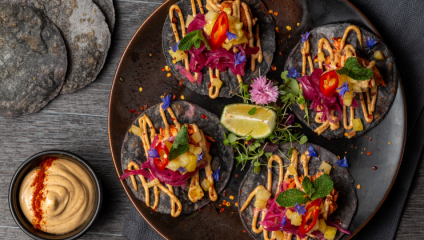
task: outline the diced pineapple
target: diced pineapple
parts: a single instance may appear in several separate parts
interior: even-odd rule
[[[328,226],[327,227],[324,234],[324,238],[328,240],[332,240],[334,239],[337,232],[337,228]]]
[[[195,146],[191,144],[189,144],[189,152],[192,153],[193,153]]]
[[[213,26],[214,24],[210,22],[210,23],[205,24],[205,27],[204,25],[203,29],[208,36],[210,36],[212,31]],[[212,12],[211,10],[210,12]]]
[[[272,233],[276,240],[284,240],[285,238],[284,239],[284,234],[280,231],[273,231]]]
[[[200,155],[202,152],[202,148],[200,147],[195,147],[192,153],[196,155]]]
[[[223,11],[227,13],[228,17],[233,17],[231,16],[232,10],[231,8],[230,8],[224,8]]]
[[[293,213],[289,208],[286,212],[286,217],[291,220],[291,218]]]
[[[270,199],[271,194],[270,192],[264,189],[259,189],[256,194],[256,200],[259,200],[268,201],[269,197]]]
[[[204,193],[201,187],[199,186],[197,186],[188,192],[189,196],[193,199],[199,200],[203,198],[204,194]]]
[[[190,162],[189,155],[188,155],[189,153],[187,152],[185,153],[184,153],[178,157],[178,159],[180,163],[181,167],[186,167]]]
[[[172,146],[172,143],[167,141],[164,141],[164,143],[166,146],[168,150],[169,152]]]
[[[353,131],[357,132],[358,131],[362,131],[363,129],[363,125],[360,118],[355,118],[357,119],[353,119]]]
[[[243,23],[241,22],[234,22],[233,24],[233,28],[237,30],[241,30],[243,26]]]
[[[218,13],[213,11],[210,11],[205,14],[205,20],[208,22],[210,22],[214,23],[218,17],[219,15]]]
[[[332,168],[332,166],[324,161],[323,161],[319,168],[320,172],[322,170],[324,170],[325,173],[330,174],[330,172]]]
[[[288,172],[292,175],[297,175],[297,171],[296,170],[293,166],[289,166],[287,169]]]
[[[230,50],[233,44],[229,43],[223,43],[221,46],[227,50],[227,51]]]
[[[230,15],[228,17],[230,27],[233,23],[238,22],[239,22],[238,18],[234,17]]]
[[[257,200],[257,198],[254,204],[255,209],[256,208],[265,209],[267,205],[267,201],[261,200]]]
[[[188,172],[192,172],[195,171],[196,167],[197,157],[198,156],[190,153],[188,155],[189,161],[189,165],[188,163],[185,167]]]
[[[142,135],[142,130],[138,127],[134,125],[132,125],[130,131],[134,134],[141,137]]]
[[[223,83],[220,79],[216,78],[212,78],[212,80],[211,85],[217,87],[215,88],[220,89]]]
[[[325,56],[323,52],[319,52],[321,53],[318,53],[318,61],[322,62],[325,61]]]
[[[381,51],[375,51],[374,54],[374,58],[378,60],[384,60],[385,58]]]
[[[187,29],[190,24],[194,19],[195,18],[191,15],[188,15],[186,20],[186,24],[185,26]]]
[[[291,224],[295,226],[300,226],[302,221],[302,215],[299,214],[295,212],[294,211],[291,217]]]
[[[149,182],[148,181],[146,185],[148,189],[149,188],[150,188],[159,184],[160,184],[160,182],[156,177],[155,179]]]
[[[196,132],[192,134],[194,135],[191,136],[193,140],[197,143],[199,143],[202,139],[202,137],[199,131]]]
[[[168,51],[171,56],[172,56],[173,60],[175,60],[175,62],[177,62],[185,59],[189,57],[188,56],[184,51],[178,50],[175,52],[171,49]]]
[[[323,219],[319,219],[319,228],[318,230],[324,234],[326,230],[327,226],[325,220]]]
[[[320,223],[319,221],[316,221],[315,225],[313,227],[308,233],[311,233],[319,229]]]
[[[211,183],[207,178],[206,180],[206,178],[202,181],[201,185],[204,191],[208,191],[209,187],[210,189]]]
[[[166,167],[167,168],[173,171],[177,171],[177,169],[181,167],[180,161],[177,159],[170,161],[169,162]]]

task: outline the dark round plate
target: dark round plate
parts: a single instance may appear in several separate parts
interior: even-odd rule
[[[113,161],[119,177],[123,172],[121,166],[121,148],[127,129],[138,116],[141,107],[145,105],[152,106],[160,102],[160,96],[165,93],[174,94],[179,98],[182,94],[186,100],[199,105],[220,116],[224,105],[240,101],[237,97],[231,99],[221,98],[212,100],[205,96],[201,96],[179,84],[179,79],[166,77],[166,72],[160,71],[167,64],[161,47],[162,30],[169,8],[177,0],[169,0],[159,7],[143,24],[137,31],[124,52],[115,75],[110,95],[108,121],[109,140]],[[360,184],[362,189],[357,189],[358,205],[357,211],[350,225],[351,236],[345,236],[341,239],[346,239],[357,233],[372,217],[384,201],[393,183],[399,168],[403,153],[406,133],[406,110],[403,90],[401,81],[395,101],[389,114],[383,121],[364,136],[354,139],[329,139],[317,136],[305,126],[301,129],[308,137],[310,142],[320,145],[340,157],[347,156],[350,166],[349,170],[355,181],[355,186]],[[125,191],[138,211],[151,226],[162,236],[167,239],[252,239],[241,223],[235,201],[228,197],[233,196],[237,198],[239,186],[247,170],[242,171],[236,166],[225,190],[216,202],[209,204],[200,211],[174,218],[170,216],[154,212],[134,196],[126,182],[121,182]],[[379,35],[370,22],[353,6],[349,2],[342,0],[310,1],[307,5],[306,0],[289,0],[285,1],[263,0],[268,9],[279,13],[277,17],[273,16],[279,30],[277,34],[277,47],[273,63],[278,70],[267,73],[268,78],[278,80],[288,54],[300,38],[300,33],[308,29],[335,22],[348,22],[359,25]],[[232,202],[230,207],[219,206],[223,200]],[[139,87],[143,87],[143,92],[139,93]],[[376,166],[378,170],[372,170],[372,166]],[[291,31],[287,30],[287,26],[291,26]],[[129,112],[136,109],[135,113]]]

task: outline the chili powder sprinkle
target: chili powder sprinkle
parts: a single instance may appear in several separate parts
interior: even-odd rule
[[[48,174],[46,172],[48,168],[52,166],[53,161],[57,160],[57,158],[48,158],[48,159],[44,161],[37,166],[41,169],[37,170],[36,175],[33,182],[31,186],[35,188],[33,194],[31,206],[34,213],[34,218],[32,221],[33,226],[37,229],[41,229],[41,224],[43,223],[42,218],[43,220],[43,213],[41,207],[43,201],[45,201],[46,197],[43,192],[44,187],[44,183]]]

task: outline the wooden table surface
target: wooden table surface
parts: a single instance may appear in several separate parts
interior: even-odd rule
[[[132,205],[126,195],[117,177],[110,153],[107,128],[107,113],[109,94],[114,74],[120,58],[127,44],[137,29],[144,21],[165,0],[115,0],[116,20],[115,30],[112,36],[112,42],[107,61],[104,68],[96,81],[85,88],[72,94],[59,96],[38,113],[14,119],[0,117],[0,239],[31,239],[19,229],[11,216],[8,204],[8,188],[13,174],[23,161],[34,154],[44,150],[57,149],[70,151],[86,159],[93,167],[101,179],[104,191],[104,203],[100,217],[93,226],[81,239],[125,239],[121,232],[127,215]],[[420,239],[424,231],[421,227],[424,223],[424,209],[422,205],[424,197],[424,171],[420,162],[398,229],[396,239]]]

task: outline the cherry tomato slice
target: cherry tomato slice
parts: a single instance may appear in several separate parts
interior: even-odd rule
[[[229,29],[229,23],[227,15],[225,12],[221,12],[216,21],[212,29],[211,36],[210,47],[212,51],[216,51],[225,41],[227,39],[227,35],[226,34]]]
[[[303,235],[304,235],[312,229],[315,225],[317,221],[319,216],[320,208],[322,201],[322,200],[323,199],[319,198],[310,203],[306,208],[307,212],[303,217],[302,215],[302,223],[300,227],[299,228],[299,233]],[[312,222],[308,224],[308,226],[305,225],[312,216]]]
[[[165,169],[169,162],[169,151],[166,145],[162,142],[160,142],[156,147],[156,149],[159,154],[160,158],[155,158],[154,161],[157,168],[162,171],[165,170]]]
[[[336,92],[338,85],[339,82],[337,74],[335,71],[329,71],[321,76],[319,82],[321,92],[327,97],[330,97]]]

